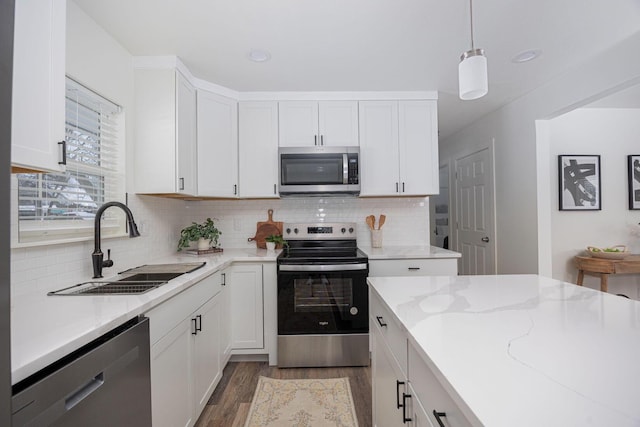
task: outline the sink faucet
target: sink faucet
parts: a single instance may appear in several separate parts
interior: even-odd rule
[[[140,235],[132,213],[128,207],[122,203],[114,201],[103,204],[99,209],[98,209],[95,216],[94,233],[94,251],[92,254],[92,259],[94,278],[102,278],[102,271],[103,267],[109,267],[113,266],[113,262],[109,256],[107,260],[103,261],[104,254],[101,250],[101,240],[100,223],[103,212],[108,208],[112,206],[116,206],[120,208],[126,213],[130,238],[139,237]]]

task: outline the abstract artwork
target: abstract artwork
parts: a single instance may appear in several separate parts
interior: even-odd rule
[[[600,155],[558,155],[559,179],[559,210],[601,210],[601,190]]]
[[[628,180],[629,202],[629,210],[640,210],[640,155],[628,155]]]

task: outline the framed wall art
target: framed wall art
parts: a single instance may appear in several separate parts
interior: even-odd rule
[[[640,210],[640,155],[628,155],[628,180],[629,202],[629,210]]]
[[[601,210],[601,182],[600,159],[600,155],[558,155],[559,181],[559,210]]]

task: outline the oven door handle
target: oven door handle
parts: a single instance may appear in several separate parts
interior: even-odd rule
[[[293,265],[285,264],[279,266],[279,271],[298,272],[311,272],[344,271],[348,271],[367,270],[368,267],[366,263],[362,263],[358,264],[318,265]]]

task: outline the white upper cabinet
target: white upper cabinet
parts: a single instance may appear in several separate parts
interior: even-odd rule
[[[238,197],[238,112],[237,101],[207,91],[197,90],[197,180],[198,196],[207,197],[224,197],[233,198]]]
[[[135,158],[135,191],[139,193],[197,195],[196,111],[196,91],[182,74],[174,69],[156,69],[140,68],[135,70],[136,137],[134,146]]]
[[[361,156],[361,196],[411,196],[437,194],[439,190],[438,175],[437,105],[435,100],[410,100],[406,101],[360,101],[359,106],[359,117]]]
[[[335,146],[358,146],[358,101],[281,101],[279,105],[279,129],[280,137],[279,146],[312,146],[316,145]]]
[[[65,109],[65,46],[66,0],[18,0],[15,5],[14,57],[12,107],[12,164],[14,171],[27,170],[52,171],[64,171]]]
[[[273,101],[239,102],[239,160],[240,198],[279,198],[277,191],[278,175],[278,103]]]

